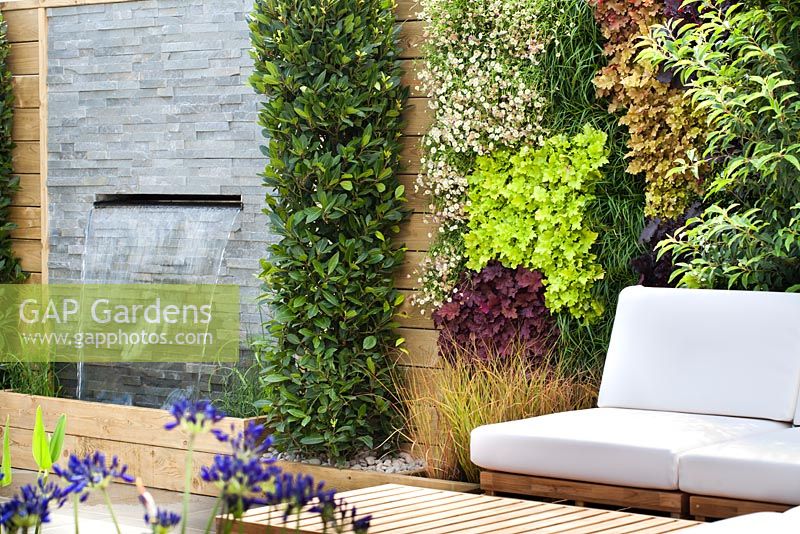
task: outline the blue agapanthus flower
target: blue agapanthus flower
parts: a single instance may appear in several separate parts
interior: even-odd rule
[[[60,508],[65,502],[70,492],[61,488],[53,482],[46,482],[40,478],[37,483],[23,486],[15,496],[9,501],[0,506],[0,524],[5,532],[14,533],[22,529],[26,531],[50,520],[50,514],[51,508]]]
[[[144,518],[146,523],[151,526],[153,534],[168,534],[181,523],[181,516],[178,514],[171,511],[160,508],[158,508],[154,516],[151,517],[149,514],[145,514]]]
[[[192,434],[199,434],[207,432],[212,429],[213,425],[222,420],[226,416],[223,412],[215,408],[209,400],[190,401],[187,399],[179,399],[168,409],[175,419],[165,425],[165,429],[169,430],[180,428]]]
[[[127,466],[121,464],[117,457],[113,455],[111,463],[107,464],[105,455],[98,451],[80,458],[73,454],[68,459],[67,467],[63,468],[54,464],[53,469],[56,474],[70,484],[64,489],[67,493],[81,494],[81,500],[85,500],[91,490],[107,488],[114,479],[132,483],[135,479],[127,473]]]

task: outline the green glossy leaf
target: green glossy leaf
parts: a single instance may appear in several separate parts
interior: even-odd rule
[[[363,344],[362,345],[365,350],[370,350],[374,348],[377,344],[377,340],[375,336],[369,336],[363,340]]]
[[[59,460],[62,452],[65,435],[67,419],[66,414],[62,414],[57,421],[56,426],[50,439],[49,448],[51,463],[57,463]]]
[[[12,461],[10,447],[10,430],[9,426],[10,420],[10,415],[7,415],[3,434],[2,451],[2,463],[0,466],[0,474],[2,474],[2,478],[0,480],[0,487],[7,487],[13,482]]]
[[[49,470],[52,465],[52,461],[50,456],[49,441],[48,437],[45,431],[41,406],[37,406],[34,426],[32,438],[32,451],[34,460],[40,472]]]

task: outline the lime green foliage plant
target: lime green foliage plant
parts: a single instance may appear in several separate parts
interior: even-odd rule
[[[37,406],[33,431],[32,442],[32,452],[34,460],[37,465],[39,472],[45,476],[50,469],[60,458],[62,452],[66,428],[66,414],[62,414],[57,421],[56,425],[52,434],[48,435],[44,426],[42,411],[41,406]]]
[[[594,190],[601,176],[600,168],[608,162],[606,150],[607,135],[586,124],[582,132],[572,137],[560,135],[547,139],[541,148],[523,147],[516,155],[504,152],[478,158],[476,171],[469,177],[469,201],[466,206],[469,232],[464,236],[469,269],[479,271],[495,258],[508,268],[524,267],[542,272],[545,277],[545,302],[552,312],[567,311],[579,319],[594,319],[602,313],[602,305],[592,295],[592,285],[605,273],[591,249],[599,235],[587,225],[587,210],[594,200]]]
[[[0,465],[0,487],[6,487],[12,484],[13,479],[11,458],[10,445],[10,435],[9,431],[10,415],[7,415],[3,433],[2,448],[2,455]]]
[[[11,48],[7,36],[7,24],[0,14],[0,283],[15,283],[23,281],[26,276],[12,250],[11,233],[17,226],[10,221],[10,206],[13,196],[19,189],[19,177],[12,175],[12,153],[14,146],[12,139],[13,108],[14,100],[10,68],[8,62]]]
[[[644,43],[642,59],[674,71],[688,88],[688,94],[695,106],[707,116],[710,129],[704,157],[686,158],[680,168],[696,169],[709,160],[713,162],[707,197],[711,205],[701,216],[690,220],[683,231],[662,243],[662,250],[682,258],[674,275],[681,286],[696,287],[754,289],[779,291],[800,289],[800,262],[797,245],[800,161],[800,45],[800,4],[782,0],[732,4],[715,0],[690,0],[683,5],[697,9],[699,24],[667,24],[655,27]]]
[[[260,112],[260,123],[270,141],[264,152],[271,158],[264,175],[268,216],[279,241],[271,247],[261,276],[273,315],[266,325],[273,341],[261,353],[263,394],[260,404],[277,436],[276,446],[340,459],[363,447],[379,446],[392,436],[395,425],[390,373],[401,339],[396,335],[394,317],[404,299],[394,286],[394,274],[403,262],[404,250],[393,240],[406,213],[405,193],[396,176],[400,158],[401,114],[408,91],[401,84],[398,35],[393,0],[257,0],[250,21],[256,71],[250,80],[253,87],[267,98]]]

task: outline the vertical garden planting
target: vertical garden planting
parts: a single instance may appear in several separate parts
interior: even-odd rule
[[[13,111],[14,100],[11,77],[8,61],[11,49],[7,36],[7,24],[0,15],[0,191],[0,283],[13,283],[23,281],[25,276],[18,261],[14,256],[11,244],[11,233],[17,226],[10,221],[10,206],[13,194],[19,189],[19,177],[12,175],[12,152],[14,145],[12,141]]]
[[[266,211],[280,239],[270,250],[261,275],[273,315],[266,325],[273,342],[262,351],[264,395],[261,403],[277,436],[276,446],[338,459],[364,447],[380,446],[392,433],[396,422],[391,393],[392,355],[403,342],[395,333],[393,317],[404,299],[394,287],[393,275],[403,261],[403,250],[393,240],[405,215],[405,192],[395,176],[399,165],[401,114],[408,91],[401,86],[398,39],[393,0],[257,0],[250,23],[256,69],[250,84],[265,97],[259,120],[270,143],[263,150],[270,159],[263,178],[268,191]]]

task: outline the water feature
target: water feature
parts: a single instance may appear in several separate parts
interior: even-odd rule
[[[241,204],[234,202],[197,202],[184,199],[156,199],[145,197],[98,202],[91,211],[87,228],[81,280],[88,284],[124,283],[195,284],[217,284],[221,274],[225,250],[231,235],[235,231]],[[166,399],[180,395],[190,396],[202,389],[200,382],[206,364],[77,364],[75,397],[122,404],[142,404],[141,398],[152,398],[149,404],[161,405]]]

